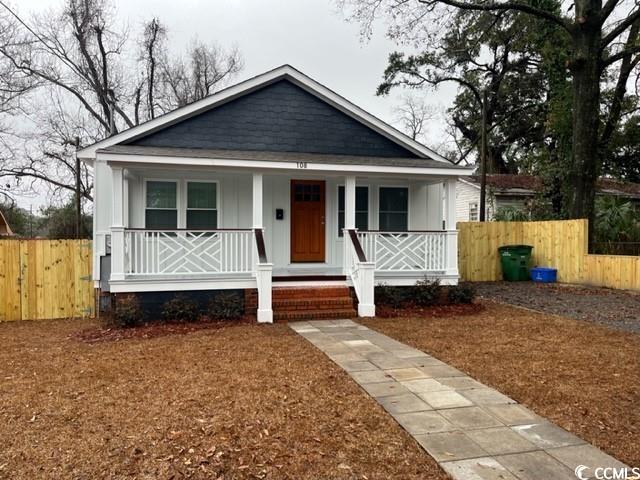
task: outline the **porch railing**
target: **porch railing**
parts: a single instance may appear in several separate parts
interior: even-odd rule
[[[398,232],[376,231],[359,231],[357,234],[367,259],[375,264],[375,272],[428,272],[443,271],[447,269],[447,236],[457,232],[439,231],[412,231]]]
[[[257,320],[261,323],[273,323],[272,298],[272,275],[273,265],[268,262],[263,232],[261,228],[254,229],[257,260],[255,274],[258,293],[258,299]]]
[[[344,262],[345,274],[348,276],[352,283],[358,299],[358,315],[365,317],[375,315],[374,292],[374,264],[368,261],[359,240],[355,230],[345,229],[345,239]]]
[[[252,229],[218,230],[164,230],[126,229],[125,234],[125,273],[135,275],[190,275],[197,274],[250,273],[254,271],[254,237]]]

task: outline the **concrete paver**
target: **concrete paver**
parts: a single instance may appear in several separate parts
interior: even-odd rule
[[[412,393],[406,393],[408,394],[388,396],[378,399],[379,402],[389,413],[394,414],[422,411],[432,410],[432,407]]]
[[[444,409],[437,411],[458,428],[465,430],[480,429],[503,426],[501,422],[481,408],[476,406],[470,406],[472,407]]]
[[[432,411],[424,411],[422,412],[415,412],[391,415],[410,433],[416,434],[436,433],[453,430],[456,428],[443,417],[436,412]]]
[[[551,448],[582,444],[586,443],[582,439],[549,422],[543,422],[537,424],[521,425],[510,427],[515,431],[531,442],[541,448]]]
[[[464,407],[473,406],[473,402],[456,392],[451,390],[445,390],[443,391],[431,391],[419,393],[419,397],[425,401],[435,409],[445,409],[459,407]]]
[[[415,438],[424,449],[437,461],[442,462],[482,457],[488,455],[483,449],[461,431],[454,431],[432,434],[415,435]]]
[[[490,455],[498,455],[536,450],[537,447],[515,432],[508,427],[496,427],[494,428],[489,428],[467,431],[467,435],[486,450]]]

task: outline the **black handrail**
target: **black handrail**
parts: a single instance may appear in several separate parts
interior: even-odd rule
[[[268,263],[264,241],[263,232],[261,228],[254,229],[256,242],[256,246],[258,254],[259,262],[262,263]]]
[[[363,250],[355,230],[349,229],[348,231],[351,241],[356,253],[359,262],[366,262],[366,257]]]

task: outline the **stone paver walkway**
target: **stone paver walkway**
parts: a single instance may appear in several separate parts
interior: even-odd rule
[[[371,396],[455,479],[473,480],[556,479],[576,480],[575,469],[582,465],[586,467],[581,472],[582,478],[593,478],[596,467],[624,468],[625,465],[574,435],[539,416],[501,393],[482,384],[458,370],[431,356],[350,320],[291,322],[290,327],[317,347],[342,368]]]

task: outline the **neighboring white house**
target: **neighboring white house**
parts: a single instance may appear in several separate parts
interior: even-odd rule
[[[496,212],[502,208],[514,208],[530,214],[536,195],[542,190],[543,185],[539,177],[528,175],[492,174],[487,176],[486,220],[493,220]],[[480,185],[480,177],[475,175],[459,179],[456,191],[456,221],[479,221]],[[640,207],[640,185],[607,178],[599,178],[597,185],[597,195],[621,197],[627,199]]]
[[[492,220],[496,212],[501,208],[514,208],[526,211],[531,201],[535,197],[539,184],[538,179],[532,176],[524,175],[493,174],[487,176],[486,220]],[[480,176],[470,176],[459,179],[456,194],[456,221],[479,221],[480,192]]]
[[[374,316],[374,283],[408,285],[427,275],[452,285],[458,282],[455,190],[459,176],[470,175],[470,169],[457,166],[291,67],[285,65],[223,90],[218,93],[137,126],[78,151],[78,157],[93,167],[95,175],[94,218],[94,277],[96,288],[116,294],[126,292],[160,292],[257,289],[259,321],[272,321],[272,291],[280,286],[337,285],[352,286],[357,296],[359,316]]]

